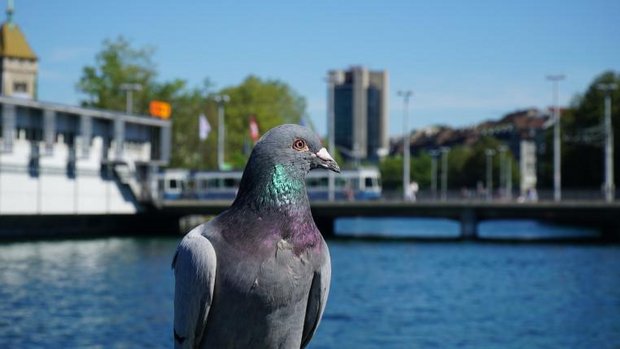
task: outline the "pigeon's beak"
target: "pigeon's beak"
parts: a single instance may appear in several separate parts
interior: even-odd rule
[[[313,154],[316,155],[316,159],[318,160],[318,166],[321,167],[331,170],[335,172],[340,173],[340,168],[336,162],[325,148],[323,147],[317,153]]]

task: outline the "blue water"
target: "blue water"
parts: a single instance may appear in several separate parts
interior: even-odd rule
[[[612,245],[474,243],[470,242],[377,242],[328,240],[331,251],[333,274],[330,296],[323,320],[309,348],[620,348],[620,246]],[[170,263],[178,238],[110,238],[92,240],[32,242],[0,244],[0,348],[169,348],[171,344],[173,281]]]
[[[392,237],[401,238],[405,237],[428,238],[456,238],[461,236],[460,223],[449,219],[401,218],[390,219],[357,217],[337,219],[335,225],[336,233],[341,236],[366,237]],[[589,228],[553,225],[533,220],[491,220],[478,223],[478,233],[481,238],[504,240],[508,239],[521,240],[541,240],[571,238],[597,238],[601,233],[595,229]]]

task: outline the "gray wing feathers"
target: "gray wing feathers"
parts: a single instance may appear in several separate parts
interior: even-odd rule
[[[325,308],[329,291],[331,278],[331,265],[330,256],[326,244],[323,242],[325,260],[319,271],[314,274],[308,300],[304,324],[302,339],[301,348],[305,348],[316,331]]]
[[[174,313],[174,326],[175,348],[194,348],[199,344],[205,328],[210,307],[212,302],[216,271],[216,256],[215,251],[210,241],[199,233],[199,229],[189,232],[179,245],[173,261],[175,280]]]

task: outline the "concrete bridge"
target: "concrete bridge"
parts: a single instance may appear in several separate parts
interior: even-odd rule
[[[312,202],[311,206],[315,221],[325,236],[334,235],[334,219],[345,217],[385,217],[446,218],[461,222],[461,238],[466,239],[476,239],[478,235],[477,228],[478,222],[486,220],[519,219],[533,219],[551,223],[596,228],[601,232],[602,239],[609,241],[620,241],[620,203],[608,203],[600,201],[582,201],[525,203],[464,201],[454,202],[428,202],[376,201],[370,202]],[[184,216],[199,214],[204,215],[214,215],[220,213],[230,205],[230,201],[166,201],[155,212],[159,219],[178,219]]]

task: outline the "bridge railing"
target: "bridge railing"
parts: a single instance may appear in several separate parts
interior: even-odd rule
[[[495,191],[489,199],[485,191],[479,191],[463,189],[461,190],[449,190],[443,195],[439,190],[435,193],[431,190],[424,189],[417,192],[415,196],[415,201],[422,202],[447,201],[483,201],[504,202],[542,202],[554,200],[554,193],[552,189],[538,190],[536,194],[524,195],[516,190],[509,194],[504,191]],[[583,189],[566,189],[562,191],[562,201],[604,201],[605,199],[603,191],[591,188]],[[397,201],[402,200],[402,190],[383,190],[382,194],[382,198],[389,201]],[[616,200],[620,199],[616,194]]]

